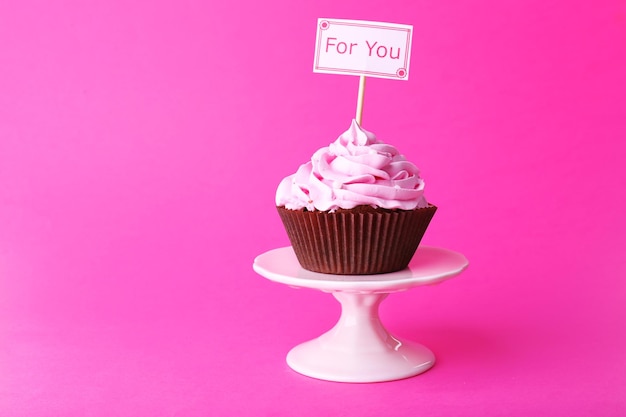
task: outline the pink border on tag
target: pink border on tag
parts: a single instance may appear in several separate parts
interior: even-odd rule
[[[320,30],[325,30],[329,29],[331,24],[347,26],[355,26],[360,27],[393,30],[407,33],[406,44],[407,55],[405,53],[404,66],[397,69],[395,73],[380,72],[374,71],[358,70],[330,67],[322,67],[319,63],[322,37],[318,35],[317,40],[315,60],[314,71],[325,71],[334,72],[342,74],[350,74],[376,76],[388,78],[406,79],[408,75],[408,65],[411,42],[411,29],[394,27],[395,26],[385,26],[384,24],[358,23],[325,19],[319,22]]]

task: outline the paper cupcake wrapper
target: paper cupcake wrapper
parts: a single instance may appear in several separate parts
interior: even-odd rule
[[[429,207],[412,210],[389,210],[363,206],[350,210],[339,210],[333,213],[316,211],[293,210],[277,207],[298,261],[304,269],[329,274],[356,275],[377,274],[397,271],[407,267],[417,248],[437,208],[431,204]]]

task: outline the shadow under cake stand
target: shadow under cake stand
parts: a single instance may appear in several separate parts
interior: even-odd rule
[[[386,330],[379,317],[379,305],[390,293],[408,290],[417,286],[435,284],[459,274],[468,266],[468,260],[460,253],[438,247],[420,246],[407,269],[391,273],[372,275],[335,275],[318,273],[306,270],[301,267],[291,246],[268,251],[255,258],[253,268],[258,274],[272,281],[299,288],[309,288],[331,293],[341,303],[341,314],[338,322],[332,329],[317,338],[301,344],[290,350],[287,356],[287,363],[294,371],[307,376],[328,381],[361,383],[389,381],[410,377],[426,371],[434,365],[435,357],[429,349],[419,344],[397,338]]]

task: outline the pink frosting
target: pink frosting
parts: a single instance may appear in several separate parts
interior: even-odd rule
[[[384,208],[409,210],[429,206],[423,194],[424,182],[420,177],[418,168],[399,153],[395,147],[380,142],[374,134],[362,129],[354,119],[349,129],[327,147],[322,148],[315,152],[310,161],[300,166],[296,173],[287,177],[281,181],[276,194],[276,205],[291,209],[303,209],[325,211],[333,211],[339,208],[350,209],[360,205],[367,205]]]

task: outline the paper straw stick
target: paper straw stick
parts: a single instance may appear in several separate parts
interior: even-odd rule
[[[363,75],[361,75],[360,78],[358,96],[357,103],[356,116],[356,120],[359,125],[361,125],[362,121],[363,106],[364,100],[366,77]]]

